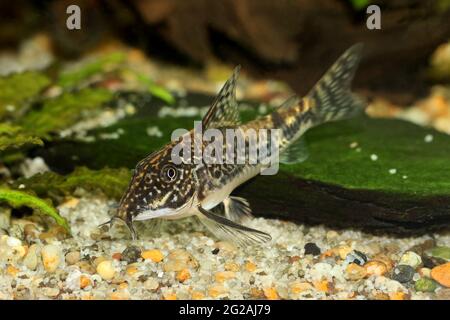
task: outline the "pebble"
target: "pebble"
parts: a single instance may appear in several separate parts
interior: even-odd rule
[[[65,257],[66,263],[69,265],[73,265],[79,262],[80,258],[80,252],[78,251],[71,251],[67,253]]]
[[[303,282],[297,281],[293,283],[292,283],[290,287],[290,291],[295,294],[299,294],[306,291],[313,290],[313,286],[309,283],[307,282]]]
[[[215,280],[220,283],[222,283],[228,280],[235,278],[236,276],[235,272],[231,271],[220,271],[215,274]]]
[[[178,249],[171,251],[167,257],[167,261],[164,263],[163,268],[165,272],[169,272],[174,271],[176,272],[185,269],[193,268],[197,268],[199,265],[197,261],[190,253],[185,250],[181,249]]]
[[[157,263],[161,262],[164,258],[164,257],[163,253],[160,250],[154,249],[150,250],[147,250],[142,252],[141,255],[142,258],[147,260],[148,259],[156,263]]]
[[[37,267],[39,262],[38,256],[39,246],[36,244],[34,244],[30,246],[26,255],[23,261],[23,264],[30,270],[36,270]]]
[[[305,253],[305,255],[311,254],[309,255],[317,256],[321,254],[321,251],[319,247],[314,243],[313,243],[309,242],[311,243],[306,243],[304,247]]]
[[[157,279],[152,277],[149,277],[144,283],[144,287],[149,290],[155,290],[159,287],[159,283]]]
[[[253,262],[249,261],[248,261],[244,264],[244,268],[249,272],[254,272],[256,270],[257,266]]]
[[[108,260],[106,260],[101,262],[97,265],[96,272],[105,280],[110,280],[114,277],[115,273],[114,267],[113,266],[112,261]]]
[[[43,264],[46,271],[51,273],[55,272],[59,265],[61,264],[62,260],[62,252],[60,247],[55,245],[47,245],[42,248],[42,252],[41,252]]]
[[[401,283],[407,283],[411,281],[412,280],[415,273],[415,269],[409,265],[397,265],[399,266],[395,267],[392,273],[392,279],[397,281]]]
[[[431,271],[431,277],[440,284],[445,287],[450,287],[450,262],[445,263],[445,264],[434,267]]]
[[[388,269],[385,263],[382,262],[377,260],[372,260],[363,265],[368,275],[376,275],[380,276],[386,274],[388,270]]]
[[[208,292],[209,296],[213,298],[221,298],[227,295],[228,291],[227,288],[225,288],[223,284],[213,284],[213,285],[209,287]]]
[[[268,288],[265,288],[263,289],[264,295],[268,300],[278,300],[279,298],[278,292],[277,292],[276,288],[272,287]]]
[[[422,264],[422,260],[420,256],[416,253],[411,251],[406,251],[402,256],[399,262],[399,265],[406,265],[412,267],[414,270]]]
[[[191,275],[188,269],[184,269],[177,272],[176,279],[180,282],[182,283],[191,278]]]
[[[225,263],[224,268],[227,271],[232,271],[236,272],[240,270],[240,268],[238,264],[237,263],[228,261],[228,262]]]
[[[350,253],[346,256],[345,261],[348,263],[354,263],[361,266],[365,264],[368,260],[367,256],[363,253],[359,251],[355,250],[354,251]]]
[[[367,274],[366,268],[355,263],[351,263],[347,266],[346,271],[346,277],[350,280],[359,280],[364,278]]]
[[[416,291],[425,292],[433,292],[437,289],[438,285],[437,284],[434,280],[427,278],[422,278],[415,282],[415,289]]]
[[[128,246],[122,253],[122,258],[121,256],[122,261],[126,261],[129,264],[136,262],[141,256],[141,250],[139,247],[135,246]]]
[[[215,248],[218,249],[221,254],[233,256],[236,254],[238,249],[236,245],[230,242],[226,241],[220,241],[215,244]]]

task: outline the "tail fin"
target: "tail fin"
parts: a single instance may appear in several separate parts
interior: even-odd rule
[[[324,122],[343,119],[351,117],[363,111],[366,105],[365,101],[351,93],[351,83],[360,60],[363,44],[356,44],[343,53],[341,57],[337,60],[313,88],[306,97],[312,105],[309,111],[313,117],[313,125],[318,125]]]

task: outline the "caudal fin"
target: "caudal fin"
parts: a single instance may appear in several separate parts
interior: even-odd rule
[[[356,44],[344,52],[342,55],[331,67],[312,89],[306,97],[312,105],[309,111],[312,116],[313,121],[313,125],[318,125],[325,122],[343,119],[351,117],[363,111],[366,105],[365,101],[351,92],[351,83],[360,60],[363,44]]]

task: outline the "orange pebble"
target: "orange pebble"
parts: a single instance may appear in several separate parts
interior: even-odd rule
[[[407,294],[406,294],[403,292],[397,292],[389,294],[390,301],[391,300],[406,300],[408,298]]]
[[[177,300],[177,296],[176,293],[167,293],[163,295],[164,300]]]
[[[86,276],[85,275],[81,275],[80,278],[80,288],[83,289],[89,286],[91,283],[90,279]]]
[[[450,287],[450,261],[446,263],[435,267],[431,270],[431,277],[440,284],[445,287]]]
[[[253,262],[249,261],[247,261],[244,266],[246,270],[250,272],[254,272],[256,270],[256,266]]]
[[[161,251],[156,249],[151,249],[153,250],[147,250],[142,252],[141,255],[143,259],[149,259],[156,263],[160,262],[162,261],[164,257]]]
[[[386,264],[380,261],[373,260],[366,263],[364,266],[368,275],[376,275],[380,276],[386,274],[388,270]]]
[[[277,291],[274,287],[270,287],[272,288],[264,288],[263,290],[265,297],[269,300],[278,300],[279,298]]]
[[[201,292],[197,291],[193,291],[191,295],[193,300],[201,300],[205,298],[205,295]]]
[[[294,282],[290,287],[291,292],[295,294],[298,294],[305,291],[312,289],[313,287],[310,283],[306,282]]]
[[[216,273],[215,276],[216,281],[221,283],[227,280],[229,280],[235,278],[235,273],[231,271],[221,271]]]
[[[121,260],[122,256],[122,254],[118,252],[117,252],[113,254],[112,257],[114,260]]]
[[[330,291],[330,284],[327,280],[323,280],[321,281],[317,281],[313,283],[314,287],[316,288],[316,290],[327,293],[328,292]]]
[[[177,273],[176,278],[179,282],[183,282],[190,278],[191,277],[190,273],[188,269],[183,269]]]
[[[9,275],[13,276],[17,276],[16,275],[19,271],[20,270],[15,267],[11,265],[8,265],[6,271]]]

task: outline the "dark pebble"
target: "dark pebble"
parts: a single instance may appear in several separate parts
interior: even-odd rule
[[[304,245],[305,255],[310,254],[314,256],[316,256],[320,254],[321,252],[320,248],[314,243],[308,243]]]
[[[432,269],[433,268],[436,266],[446,263],[446,260],[439,258],[434,257],[426,255],[422,255],[421,258],[422,258],[422,262],[424,267]]]
[[[367,256],[363,253],[359,251],[355,250],[346,256],[346,262],[350,263],[354,263],[360,265],[364,265],[368,260]]]
[[[141,250],[139,247],[135,246],[128,246],[122,253],[121,261],[125,261],[129,264],[136,262],[141,256]]]
[[[216,249],[212,250],[212,254],[215,255],[217,255],[219,253],[220,249],[218,248],[214,248]]]
[[[397,265],[399,266],[395,267],[392,273],[392,279],[397,281],[401,283],[406,283],[411,281],[412,280],[415,273],[415,269],[412,267],[408,265]]]

